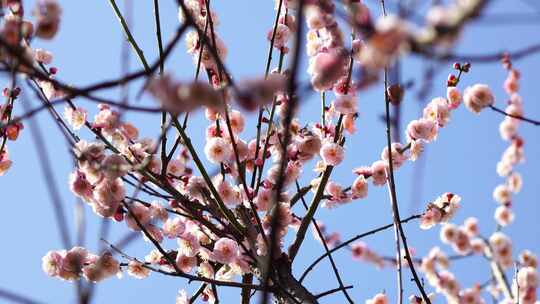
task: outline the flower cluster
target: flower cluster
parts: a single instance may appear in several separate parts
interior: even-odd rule
[[[82,275],[87,280],[91,282],[98,282],[118,274],[121,271],[119,262],[114,258],[110,252],[106,252],[98,256],[89,252],[84,247],[74,247],[68,251],[64,250],[54,251],[50,251],[42,258],[42,265],[43,271],[52,277],[56,277],[63,280],[72,281],[80,279]]]
[[[428,229],[440,223],[446,223],[451,220],[459,208],[460,206],[461,197],[452,193],[445,193],[439,197],[433,202],[429,203],[426,210],[423,214],[421,218],[420,228],[424,229]]]
[[[505,56],[502,63],[509,73],[504,83],[504,88],[509,96],[508,104],[505,111],[510,116],[505,116],[499,127],[500,134],[503,140],[511,142],[509,146],[502,155],[501,159],[497,165],[497,174],[505,179],[505,183],[496,186],[493,192],[493,199],[501,205],[496,208],[494,217],[498,224],[502,226],[508,226],[514,219],[514,214],[511,208],[513,194],[520,192],[522,185],[522,176],[513,168],[517,165],[525,161],[523,148],[524,144],[524,139],[519,135],[518,130],[520,123],[519,117],[523,117],[523,104],[522,99],[518,92],[520,87],[519,83],[520,75],[519,71],[514,68],[509,57]]]

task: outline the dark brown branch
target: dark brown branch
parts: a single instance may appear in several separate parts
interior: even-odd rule
[[[540,121],[536,120],[535,120],[521,116],[508,113],[507,113],[503,110],[496,107],[497,106],[490,105],[489,107],[494,111],[503,115],[526,122],[530,123],[536,126],[538,126],[540,125]]]
[[[348,285],[350,286],[339,287],[323,292],[314,296],[318,299],[327,296],[340,291],[344,291],[348,289],[352,289],[353,287],[352,285]]]

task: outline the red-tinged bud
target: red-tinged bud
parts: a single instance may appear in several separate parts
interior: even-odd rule
[[[118,208],[114,215],[114,220],[118,222],[120,222],[124,220],[124,214],[122,210],[120,209],[122,208]]]
[[[456,70],[461,70],[461,68],[462,68],[460,63],[458,62],[457,62],[453,64],[453,68]]]
[[[22,125],[14,124],[7,126],[5,133],[6,132],[7,139],[14,141],[18,138],[21,128],[22,130]]]
[[[457,77],[455,75],[451,74],[448,77],[447,82],[447,86],[449,87],[453,87],[457,85]]]
[[[12,92],[12,98],[16,98],[20,95],[21,89],[18,87],[16,87]]]
[[[56,67],[50,67],[49,69],[49,73],[53,75],[57,74],[58,70]]]
[[[523,146],[524,145],[524,141],[523,138],[522,138],[518,136],[517,135],[514,139],[513,144],[517,146],[519,148]]]
[[[170,200],[169,202],[169,206],[172,208],[178,208],[179,206],[178,202],[175,200]]]

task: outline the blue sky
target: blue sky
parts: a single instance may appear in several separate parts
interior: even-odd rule
[[[463,196],[462,207],[454,220],[459,223],[469,216],[479,217],[482,234],[489,235],[494,229],[493,212],[497,206],[491,195],[493,188],[504,181],[495,174],[495,166],[507,144],[499,138],[498,126],[503,117],[487,109],[478,116],[461,107],[452,114],[452,120],[417,163],[407,163],[396,175],[399,203],[403,217],[418,211],[414,206],[422,206],[447,190]],[[18,142],[8,144],[14,166],[0,181],[3,209],[1,224],[3,247],[0,253],[0,287],[27,295],[46,303],[72,303],[75,295],[72,284],[49,278],[41,271],[41,257],[49,250],[63,247],[56,229],[52,209],[29,130],[25,128]],[[50,50],[55,54],[54,65],[59,68],[59,77],[67,83],[83,85],[119,76],[122,34],[118,23],[107,1],[74,1],[60,0],[64,11],[61,30],[52,42],[36,41],[34,45]],[[236,80],[263,74],[268,43],[265,36],[273,21],[273,1],[214,1],[220,18],[219,33],[229,48],[228,66]],[[523,123],[519,131],[525,139],[526,163],[516,169],[523,175],[524,185],[522,192],[515,196],[514,207],[516,222],[504,231],[514,239],[515,253],[526,248],[540,253],[540,227],[536,219],[540,212],[540,140],[540,129]],[[351,169],[377,160],[385,144],[385,129],[380,117],[384,110],[381,85],[359,94],[360,117],[357,123],[358,132],[346,142],[348,158],[334,173],[333,179],[344,184],[352,182]],[[140,281],[127,276],[121,279],[112,278],[98,285],[94,303],[172,303],[179,288],[196,289],[198,284],[152,274],[148,279]],[[317,217],[324,221],[330,231],[338,231],[345,238],[391,222],[391,212],[386,187],[371,187],[369,198],[332,210],[320,210]],[[526,24],[518,22],[503,26],[495,22],[473,24],[463,35],[454,52],[462,54],[477,54],[519,49],[537,42],[540,22]],[[358,303],[385,289],[393,300],[395,293],[395,272],[389,268],[379,271],[371,266],[352,261],[347,250],[335,255],[345,282],[355,287],[350,293]],[[49,116],[43,112],[37,120],[47,139],[46,146],[51,157],[69,224],[73,232],[75,199],[67,187],[67,176],[73,168],[64,140]],[[422,82],[423,72],[427,64],[414,57],[407,57],[403,63],[403,80],[413,80],[415,85],[404,100],[403,125],[419,116],[422,106],[434,97],[445,95],[445,78],[451,70],[451,63],[433,63],[437,72],[432,90],[426,100],[417,101],[416,93]],[[540,74],[540,55],[534,55],[514,63],[523,75],[521,94],[524,98],[526,116],[540,118],[540,108],[537,79]],[[151,1],[134,1],[133,33],[151,62],[157,57]],[[479,82],[489,84],[494,90],[497,105],[503,107],[507,98],[501,87],[507,74],[498,63],[472,65],[472,70],[462,81],[460,88]],[[451,269],[465,286],[489,279],[488,265],[481,259],[474,258],[454,263]],[[410,244],[422,256],[432,245],[437,245],[450,254],[452,249],[438,242],[438,228],[422,233],[415,222],[406,226]],[[486,15],[517,14],[539,14],[540,8],[534,1],[495,0]],[[183,42],[176,48],[165,69],[179,79],[191,79],[195,72]],[[326,260],[305,280],[309,289],[316,293],[338,286]],[[310,236],[302,247],[294,269],[297,275],[325,249]],[[178,23],[175,1],[161,1],[164,41],[169,39]],[[126,117],[141,127],[143,135],[154,137],[159,133],[159,115],[130,115]],[[393,255],[393,231],[389,230],[365,240],[375,251],[385,255]],[[85,206],[88,225],[86,238],[88,249],[97,250],[100,220]],[[199,114],[188,129],[197,146],[201,146],[206,121]],[[302,123],[318,116],[318,100],[306,99],[302,105]],[[140,239],[125,250],[132,255],[142,257],[152,248]],[[109,240],[116,240],[128,231],[124,224],[113,224]],[[223,289],[222,302],[236,304],[238,295],[233,290]],[[324,298],[323,303],[344,303],[341,294]],[[416,291],[405,271],[406,295]],[[78,98],[75,102],[94,112],[95,105]],[[244,135],[245,140],[254,134],[254,127],[248,127]],[[140,63],[132,56],[131,69],[140,69]],[[103,95],[118,98],[119,91],[109,90]],[[150,106],[153,101],[146,96],[139,102]],[[28,92],[30,103],[37,105],[32,93]],[[35,1],[25,1],[28,12]],[[91,140],[91,135],[83,131],[80,135]],[[423,166],[422,174],[416,174],[418,166]],[[253,114],[248,121],[253,126]],[[313,177],[307,168],[304,173]],[[125,1],[117,1],[122,8]]]

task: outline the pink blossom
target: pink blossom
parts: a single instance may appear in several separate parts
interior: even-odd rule
[[[380,160],[375,162],[371,165],[372,175],[372,181],[374,185],[379,186],[386,184],[387,180],[387,162]]]
[[[350,134],[354,134],[356,131],[355,120],[356,122],[356,114],[345,114],[343,120],[342,125],[344,130],[345,130]]]
[[[422,215],[421,217],[420,228],[423,229],[428,229],[434,226],[438,223],[440,223],[442,218],[442,210],[434,205],[430,204],[427,209]]]
[[[62,260],[61,266],[58,272],[58,276],[64,280],[73,281],[79,279],[82,272],[82,269],[85,261],[88,256],[88,252],[85,248],[81,247],[74,247],[68,251],[65,255]]]
[[[185,230],[185,226],[184,219],[181,217],[177,216],[177,217],[167,219],[164,223],[163,226],[163,231],[164,235],[171,239],[173,239],[179,237],[183,234]]]
[[[495,211],[494,217],[496,221],[499,225],[504,227],[512,223],[514,219],[514,214],[512,210],[508,207],[503,205],[502,206],[498,206]]]
[[[513,119],[509,119],[508,117],[503,120],[499,126],[499,129],[500,135],[502,139],[508,141],[515,137],[517,133],[518,125],[517,121]]]
[[[517,172],[514,172],[510,174],[507,179],[507,183],[508,189],[514,193],[519,193],[522,187],[523,182],[522,179],[521,175]]]
[[[238,256],[239,252],[239,248],[237,243],[233,240],[228,238],[221,238],[214,244],[214,249],[212,253],[212,257],[218,262],[224,264],[229,264],[235,260]]]
[[[233,153],[232,148],[230,143],[224,139],[220,137],[213,137],[208,139],[204,150],[207,157],[212,163],[218,164],[225,161],[228,161]]]
[[[342,146],[336,143],[332,142],[325,142],[322,146],[320,152],[321,157],[327,166],[336,166],[340,164],[343,160],[344,158],[344,150]]]
[[[438,97],[434,99],[424,108],[423,113],[423,118],[436,122],[439,127],[444,127],[450,119],[450,111],[448,103],[446,99]]]
[[[54,0],[44,0],[46,1],[41,1],[34,11],[34,14],[36,18],[36,24],[35,35],[43,39],[51,39],[55,36],[59,29],[60,19],[62,12],[62,10],[58,3]]]
[[[408,124],[406,134],[409,141],[421,139],[427,141],[425,142],[430,142],[436,139],[438,130],[438,128],[435,122],[427,119],[421,118],[422,119],[412,121]]]
[[[245,121],[244,116],[240,111],[234,110],[229,112],[231,128],[234,134],[237,135],[243,131],[245,127]]]
[[[352,197],[354,199],[362,199],[366,197],[367,197],[368,191],[368,184],[365,177],[361,175],[356,178],[351,187]]]
[[[274,37],[274,42],[273,46],[278,49],[285,47],[290,37],[291,32],[288,26],[282,23],[278,24],[275,32],[275,37],[273,34],[273,29],[269,31],[267,37],[270,42]]]
[[[34,50],[34,59],[38,62],[47,65],[51,63],[53,58],[53,57],[52,53],[43,49],[39,48]]]
[[[126,175],[130,168],[129,163],[125,159],[125,158],[117,154],[111,154],[104,159],[101,165],[104,172],[105,177],[112,180]]]
[[[311,78],[311,82],[315,90],[319,91],[328,90],[332,88],[335,82],[337,82],[346,71],[347,58],[343,53],[341,49],[340,51],[324,52],[319,53],[310,59],[310,63],[308,71],[312,76]]]
[[[366,304],[388,304],[389,302],[387,296],[384,294],[380,293],[376,295],[371,299],[367,300],[366,299]]]
[[[233,188],[230,183],[220,177],[219,177],[217,182],[214,182],[215,186],[215,187],[224,203],[229,206],[236,206],[241,203],[240,202],[240,193]]]
[[[189,232],[186,232],[178,239],[179,251],[182,255],[189,256],[191,257],[196,255],[201,247],[201,246],[198,239],[194,234]]]
[[[128,227],[135,231],[139,231],[141,230],[140,226],[145,226],[150,223],[151,219],[150,209],[141,203],[135,201],[129,208],[126,219],[126,223]]]
[[[45,273],[52,277],[59,276],[60,270],[62,266],[63,260],[63,255],[60,253],[56,251],[49,251],[42,259],[42,268]]]
[[[491,105],[494,103],[494,97],[490,89],[487,85],[481,84],[476,84],[473,86],[465,89],[463,98],[465,106],[474,113],[478,114],[482,109]]]
[[[5,145],[2,151],[0,151],[0,176],[2,176],[8,171],[12,164],[12,162],[13,161],[9,160],[9,154],[6,146]]]
[[[519,81],[518,77],[513,76],[513,75],[511,72],[508,77],[506,79],[503,86],[505,90],[508,94],[516,93],[519,89],[520,88]]]
[[[311,159],[315,154],[319,153],[320,150],[322,145],[321,141],[319,137],[314,135],[306,135],[308,136],[304,136],[299,139],[297,145],[299,153],[302,154],[303,159]]]
[[[403,148],[403,146],[399,143],[392,143],[391,147],[392,153],[392,161],[393,167],[394,169],[398,169],[407,159],[407,158],[404,153],[400,152]],[[381,154],[381,159],[386,162],[388,163],[389,162],[389,158],[388,147],[384,147],[383,152]]]
[[[336,99],[336,100],[333,101],[333,105],[336,111],[341,114],[353,114],[357,112],[357,98],[356,96],[351,94],[346,94],[348,95],[338,95]]]
[[[455,225],[451,223],[447,223],[442,226],[442,227],[440,231],[440,237],[442,242],[445,243],[449,244],[454,242],[457,236],[458,232],[458,227]]]
[[[127,270],[128,274],[138,279],[143,279],[149,276],[150,272],[150,269],[146,268],[141,262],[135,261],[129,261]]]
[[[88,281],[93,282],[98,282],[108,278],[116,274],[120,271],[120,265],[118,261],[114,258],[110,252],[104,252],[101,256],[97,257],[95,256],[87,262],[82,271],[84,276]]]
[[[469,217],[464,221],[464,225],[463,225],[466,232],[470,237],[475,237],[479,235],[478,219],[474,217]]]
[[[410,150],[410,154],[409,159],[412,161],[416,161],[420,155],[424,150],[424,148],[426,141],[422,139],[417,139],[419,140],[414,140],[410,142],[411,144]]]
[[[451,86],[447,88],[447,94],[448,106],[450,110],[452,110],[458,108],[461,103],[462,99],[462,97],[461,93],[458,88],[454,86]]]
[[[93,195],[95,211],[99,214],[105,217],[109,217],[113,215],[123,199],[125,195],[125,191],[124,186],[122,180],[118,178],[119,179],[112,180],[104,179],[96,186],[94,190]]]
[[[508,186],[504,184],[501,184],[496,187],[493,192],[493,199],[497,202],[501,204],[507,204],[511,202],[512,198],[512,193]]]
[[[93,126],[100,129],[107,134],[112,134],[120,125],[119,115],[118,112],[112,110],[106,105],[101,104],[98,106],[100,110],[94,118]]]
[[[82,108],[78,108],[74,109],[68,106],[69,107],[66,107],[64,112],[64,116],[69,124],[76,130],[80,129],[83,126],[87,119],[87,112],[86,110]]]
[[[91,183],[86,179],[86,175],[82,172],[80,170],[76,170],[76,171],[70,174],[69,181],[70,188],[73,193],[77,196],[85,200],[85,201],[89,201],[92,197],[93,193],[93,187]]]
[[[192,270],[197,264],[197,258],[179,254],[176,259],[176,263],[178,267],[182,272],[186,273],[190,273]]]

